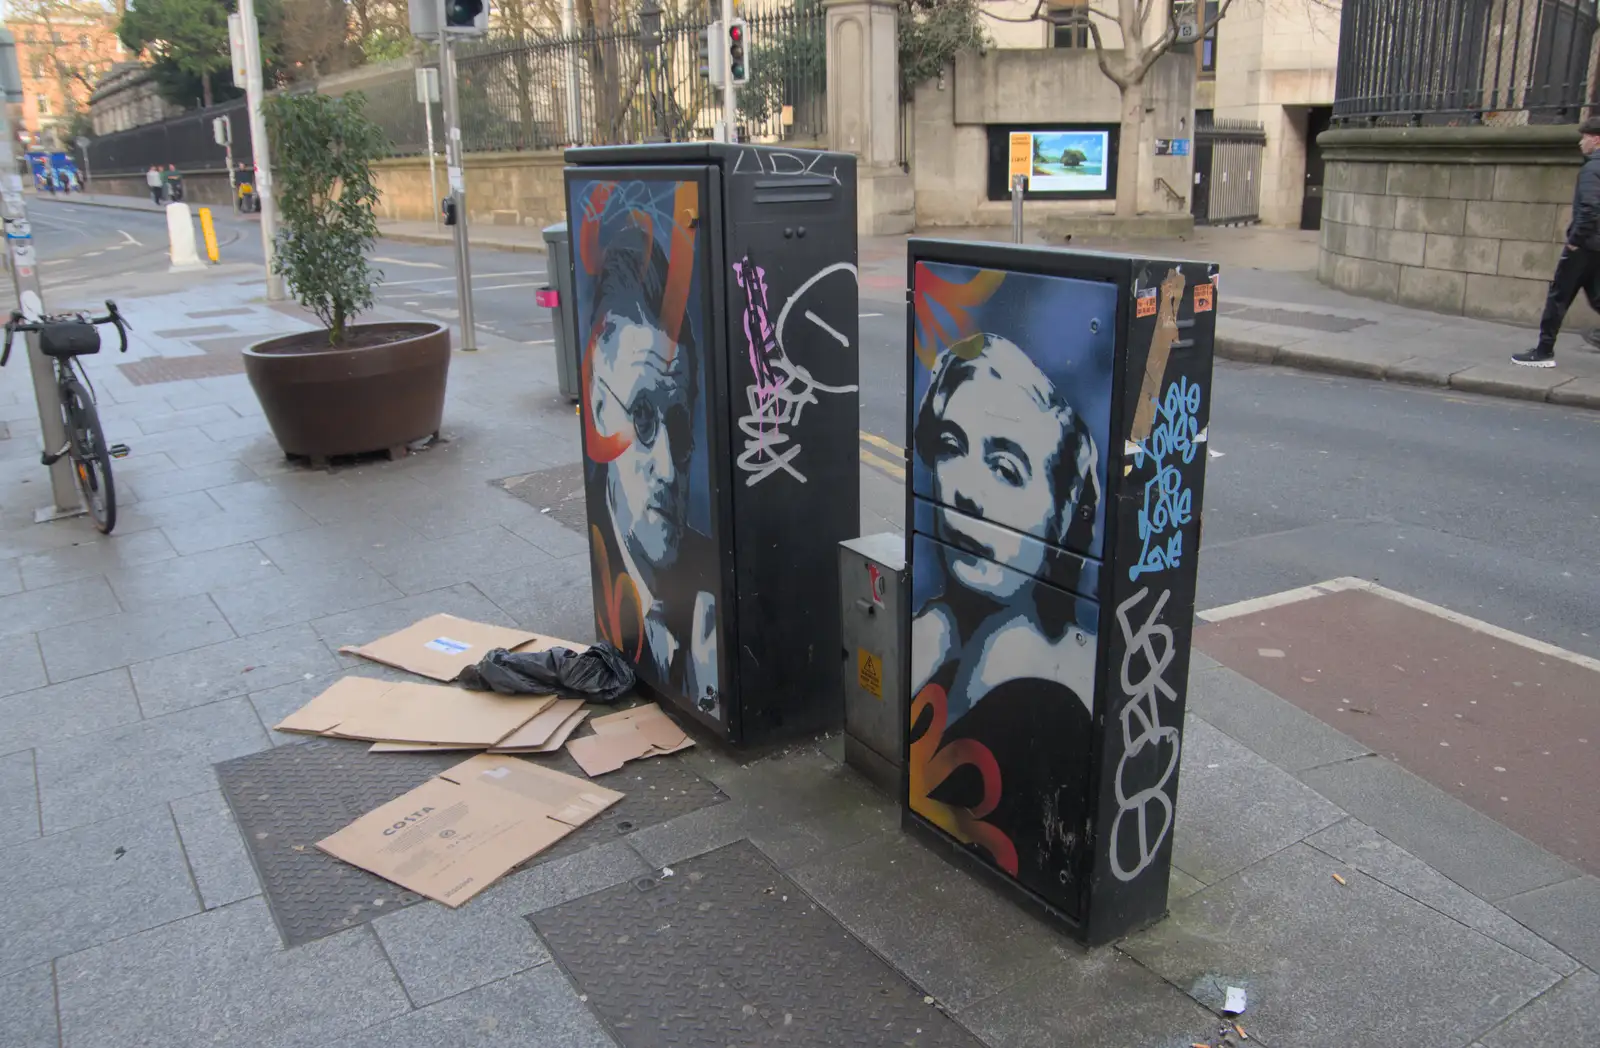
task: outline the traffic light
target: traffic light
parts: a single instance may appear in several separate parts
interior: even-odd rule
[[[445,0],[445,28],[454,32],[458,35],[477,35],[485,33],[487,29],[487,0]]]
[[[710,86],[719,88],[723,86],[723,53],[721,46],[713,46],[713,42],[719,40],[722,35],[722,22],[715,21],[699,31],[699,74],[710,82]]]
[[[747,33],[747,23],[742,19],[735,19],[730,22],[727,33],[729,72],[732,83],[736,85],[745,85],[748,80],[748,74],[746,53]]]

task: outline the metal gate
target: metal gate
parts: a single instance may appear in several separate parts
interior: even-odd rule
[[[1262,156],[1266,139],[1263,124],[1247,121],[1197,119],[1195,133],[1195,184],[1192,199],[1192,212],[1197,226],[1259,223]]]

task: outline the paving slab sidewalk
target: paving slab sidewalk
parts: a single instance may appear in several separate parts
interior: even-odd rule
[[[901,833],[894,805],[842,764],[838,737],[802,742],[747,766],[705,747],[688,762],[728,800],[517,873],[456,911],[425,902],[286,951],[237,826],[218,793],[213,762],[287,743],[267,726],[353,666],[336,648],[444,610],[585,641],[594,637],[583,537],[493,482],[577,462],[578,438],[549,350],[485,336],[479,352],[454,357],[443,444],[402,460],[311,472],[282,459],[242,373],[191,378],[147,365],[197,359],[220,322],[242,339],[295,330],[307,322],[232,273],[160,282],[123,301],[139,336],[130,357],[89,360],[109,436],[134,447],[117,468],[125,515],[114,537],[98,537],[84,521],[31,522],[44,487],[25,369],[0,374],[0,666],[0,942],[0,1022],[8,1046],[499,1044],[508,1038],[594,1046],[641,1044],[638,1029],[609,1025],[526,918],[748,841],[802,896],[888,964],[963,1032],[990,1046],[1187,1046],[1215,1034],[1223,985],[1245,986],[1253,1001],[1242,1022],[1261,1045],[1292,1048],[1578,1043],[1599,1015],[1594,879],[1525,849],[1481,862],[1532,864],[1540,887],[1503,900],[1474,895],[1377,830],[1395,797],[1318,790],[1340,765],[1362,760],[1364,779],[1392,781],[1408,807],[1429,812],[1448,799],[1337,732],[1254,731],[1291,722],[1299,711],[1202,655],[1196,655],[1174,846],[1172,917],[1117,946],[1087,953]],[[896,502],[894,482],[863,469],[864,504]],[[751,979],[767,978],[781,958],[742,961]],[[619,974],[630,947],[616,943]]]

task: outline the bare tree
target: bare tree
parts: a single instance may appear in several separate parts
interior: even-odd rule
[[[1205,3],[1174,0],[1095,0],[1047,12],[1047,0],[1038,0],[1032,14],[1020,19],[989,15],[1003,21],[1047,20],[1058,26],[1087,29],[1102,73],[1117,86],[1120,98],[1120,125],[1115,213],[1119,217],[1137,216],[1142,133],[1145,115],[1145,83],[1152,66],[1178,42],[1179,7],[1191,10],[1196,29],[1193,39],[1204,39],[1227,13],[1234,0],[1220,0],[1213,16],[1207,17]],[[1121,51],[1108,50],[1102,35],[1102,24],[1116,25],[1122,40]],[[1151,17],[1159,10],[1165,11],[1158,30]]]
[[[281,57],[287,77],[292,80],[310,79],[347,70],[359,62],[359,52],[351,46],[349,14],[342,0],[285,0],[282,4],[281,39]]]

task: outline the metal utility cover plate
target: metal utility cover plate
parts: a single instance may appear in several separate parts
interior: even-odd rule
[[[218,778],[259,876],[269,906],[286,946],[290,947],[334,933],[420,901],[422,897],[319,851],[316,842],[472,755],[465,751],[434,754],[368,753],[366,743],[314,740],[241,757],[216,765]],[[534,865],[722,801],[726,796],[673,756],[631,763],[598,781],[627,795],[623,801],[529,862]],[[575,762],[564,752],[535,760],[545,767],[583,777]]]
[[[674,866],[672,876],[643,878],[532,914],[528,918],[615,1040],[626,1048],[756,1046],[925,1046],[977,1048],[981,1043],[937,1007],[925,1002],[924,993],[889,966],[780,872],[746,840]]]

